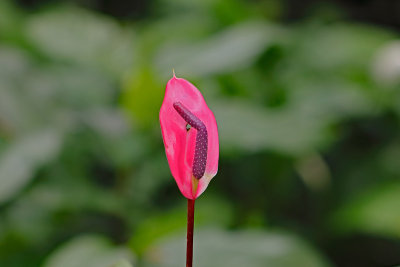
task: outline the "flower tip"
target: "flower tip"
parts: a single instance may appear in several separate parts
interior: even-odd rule
[[[173,74],[173,78],[176,78],[176,76],[174,68],[172,70]]]

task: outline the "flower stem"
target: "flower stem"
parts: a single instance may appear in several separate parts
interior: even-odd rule
[[[193,199],[188,199],[188,212],[187,231],[187,242],[186,261],[186,267],[192,267],[193,257],[193,240],[194,220],[194,216],[195,200]]]

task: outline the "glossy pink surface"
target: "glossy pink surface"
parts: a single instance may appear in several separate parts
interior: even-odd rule
[[[208,107],[201,93],[194,85],[182,78],[176,78],[175,76],[167,83],[165,95],[160,111],[160,121],[162,133],[166,154],[172,175],[175,179],[180,190],[185,197],[189,199],[195,199],[201,195],[207,187],[211,179],[216,175],[218,168],[219,148],[218,131],[216,121],[212,112]],[[187,123],[178,113],[172,105],[177,102],[182,103],[185,107],[205,124],[208,134],[208,141],[207,160],[205,172],[202,178],[196,179],[193,175],[192,170],[194,157],[196,137],[197,130],[193,128],[186,130]]]

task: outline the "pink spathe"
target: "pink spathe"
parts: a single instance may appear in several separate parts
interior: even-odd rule
[[[162,133],[166,154],[171,172],[180,190],[185,197],[189,199],[195,199],[199,197],[207,187],[210,181],[216,174],[218,169],[219,147],[218,132],[216,120],[212,112],[208,107],[200,91],[193,85],[184,79],[175,77],[175,76],[167,83],[165,95],[160,111],[160,121]],[[207,134],[206,163],[204,175],[198,180],[193,174],[193,163],[195,155],[196,139],[197,131],[196,127],[188,127],[188,123],[178,112],[174,107],[178,103],[184,107],[202,122],[206,127]]]

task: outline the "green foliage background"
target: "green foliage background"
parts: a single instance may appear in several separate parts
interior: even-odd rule
[[[158,0],[153,15],[134,20],[118,20],[69,2],[58,2],[28,11],[10,1],[2,0],[0,8],[0,266],[14,267],[35,266],[51,267],[184,266],[186,203],[170,174],[164,152],[158,121],[158,113],[166,84],[174,68],[178,76],[192,81],[202,92],[216,116],[219,126],[221,151],[219,172],[203,196],[198,199],[196,209],[195,266],[388,266],[400,263],[400,45],[398,33],[375,26],[342,20],[341,11],[332,6],[317,7],[308,18],[296,23],[280,23],[279,15],[283,7],[280,1],[200,0]]]

